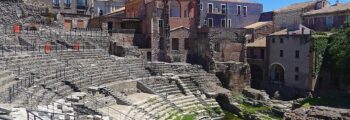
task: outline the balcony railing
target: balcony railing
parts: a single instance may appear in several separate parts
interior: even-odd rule
[[[71,8],[71,4],[65,4],[65,8]]]
[[[219,9],[218,8],[214,8],[213,10],[208,12],[208,14],[214,14],[225,15],[225,12],[227,11],[223,12]]]
[[[85,5],[77,5],[77,9],[87,9],[87,6]]]

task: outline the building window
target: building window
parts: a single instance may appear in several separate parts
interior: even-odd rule
[[[147,61],[152,61],[152,52],[148,52],[146,53],[147,59]]]
[[[216,52],[220,52],[220,43],[215,43],[215,44],[214,48]]]
[[[222,14],[226,14],[226,4],[221,4],[221,12]]]
[[[299,76],[297,75],[295,75],[295,81],[298,81],[299,80]]]
[[[172,50],[179,50],[179,39],[177,38],[173,38],[172,41]]]
[[[53,7],[59,7],[59,0],[53,0]]]
[[[272,43],[275,43],[275,38],[272,38]]]
[[[283,57],[284,56],[283,51],[284,50],[280,50],[280,57]]]
[[[77,6],[86,6],[86,0],[77,0]]]
[[[243,15],[246,16],[247,16],[247,11],[248,13],[247,6],[244,6],[243,9]]]
[[[65,6],[66,8],[70,8],[71,6],[71,0],[65,0]]]
[[[208,3],[208,13],[212,13],[213,11],[213,3]]]
[[[284,42],[283,38],[280,38],[280,43],[284,43]]]
[[[226,20],[225,19],[221,19],[221,27],[226,27]]]
[[[189,38],[185,38],[184,41],[184,47],[186,50],[190,49],[190,39]]]
[[[255,59],[254,49],[250,49],[249,52],[251,58]]]
[[[299,67],[295,67],[295,72],[299,72]]]
[[[237,8],[237,15],[241,15],[241,5],[238,5]]]
[[[213,27],[213,18],[208,18],[208,27]]]
[[[323,9],[324,8],[326,3],[323,1],[322,4]]]
[[[164,23],[163,19],[159,19],[159,28],[163,28],[164,27]]]
[[[260,51],[260,55],[261,59],[264,59],[265,54],[263,53],[265,53],[264,49],[261,49]]]
[[[99,10],[99,16],[102,16],[103,14],[103,10]]]
[[[298,60],[299,56],[299,51],[297,51],[299,50],[295,51],[295,58],[297,58]]]
[[[204,20],[204,25],[207,25],[207,20]]]
[[[203,10],[203,3],[200,3],[200,10]]]
[[[188,13],[187,10],[184,10],[184,17],[188,17]]]
[[[230,28],[231,28],[231,19],[228,19],[227,22],[227,27]]]
[[[175,1],[171,1],[170,6],[170,14],[171,12],[170,16],[173,17],[180,17],[180,3],[174,0]]]

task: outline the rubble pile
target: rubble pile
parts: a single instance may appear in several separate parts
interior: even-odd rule
[[[299,108],[289,112],[285,113],[284,118],[284,120],[296,120],[294,119],[303,120],[319,119],[332,120],[346,120],[350,119],[350,111],[349,109],[345,109],[333,108],[321,106],[313,106],[309,108]]]
[[[28,23],[39,22],[43,21],[44,17],[42,16],[45,15],[47,10],[45,8],[37,6],[25,4],[21,2],[7,1],[0,1],[0,24],[7,25],[11,25],[15,23],[19,23],[23,24]]]

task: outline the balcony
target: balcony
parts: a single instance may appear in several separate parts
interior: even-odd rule
[[[264,64],[265,60],[262,58],[255,56],[248,56],[247,59],[248,63],[260,64]]]
[[[208,14],[214,14],[221,15],[225,15],[227,13],[222,13],[222,11],[217,8],[214,8],[212,12],[208,12]]]
[[[84,10],[88,8],[86,5],[77,5],[76,8],[79,9],[84,9]]]

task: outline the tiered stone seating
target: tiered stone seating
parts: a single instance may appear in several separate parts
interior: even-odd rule
[[[172,114],[178,113],[179,111],[175,106],[167,101],[163,100],[165,99],[158,96],[156,96],[154,97],[149,99],[145,101],[138,104],[136,105],[139,107],[143,109],[149,113],[150,114],[155,115],[158,119],[162,120],[169,117]]]
[[[215,108],[220,108],[220,107],[216,101],[215,99],[211,98],[207,98],[207,97],[202,95],[202,91],[198,88],[200,88],[199,84],[200,85],[206,84],[203,82],[209,82],[204,79],[206,79],[210,81],[213,81],[213,74],[202,75],[208,77],[199,79],[198,76],[195,76],[195,78],[196,79],[190,78],[194,76],[191,76],[187,74],[180,76],[181,81],[183,82],[187,89],[189,89],[192,93],[197,95],[196,98],[203,100],[201,101],[206,103],[208,107]]]
[[[8,57],[0,64],[4,67],[8,68],[8,70],[12,71],[17,78],[22,79],[27,78],[36,79],[36,86],[28,88],[25,92],[22,92],[14,102],[18,103],[22,103],[27,101],[21,101],[20,97],[21,98],[28,98],[28,93],[32,93],[34,99],[31,101],[37,101],[33,104],[41,103],[42,104],[49,104],[53,100],[62,97],[72,91],[69,86],[67,86],[62,82],[61,82],[64,78],[64,76],[58,76],[57,70],[64,69],[65,65],[50,57],[52,56],[39,54],[35,55],[28,55]],[[16,86],[16,89],[22,90],[26,87],[20,86]]]
[[[0,71],[0,103],[3,102],[8,101],[8,92],[9,94],[8,88],[12,86],[18,82],[11,76],[11,72],[3,69],[3,67]]]
[[[198,99],[192,94],[188,95],[172,95],[168,96],[168,99],[177,106],[184,110],[185,113],[188,112],[194,111],[198,111],[203,110],[204,106],[205,105],[202,105]]]
[[[144,80],[144,84],[145,83],[151,88],[158,93],[164,95],[165,95],[182,94],[181,90],[178,87],[175,81],[170,81],[166,79],[161,79],[163,78],[157,79],[157,78],[152,81],[148,80]]]
[[[66,51],[57,53],[59,60],[63,62],[68,62],[69,65],[73,66],[83,72],[85,76],[85,79],[82,84],[83,87],[87,87],[92,84],[85,84],[87,83],[92,83],[95,85],[100,85],[119,80],[126,80],[132,78],[137,78],[145,76],[149,76],[142,66],[143,62],[142,59],[116,59],[108,55],[102,50],[88,50],[84,51]]]
[[[191,92],[196,93],[197,93],[198,90],[199,92],[199,86],[197,85],[196,84],[193,80],[192,81],[190,76],[187,77],[180,77],[181,80]]]

